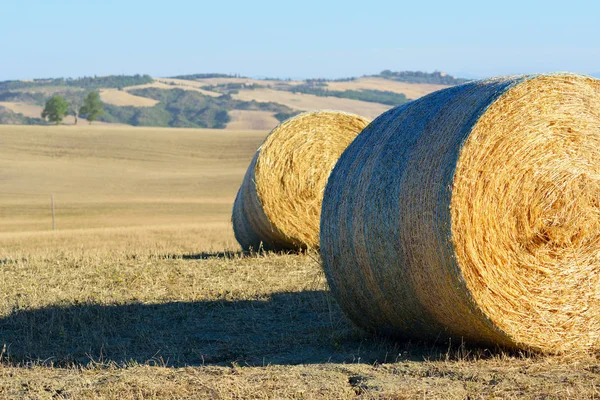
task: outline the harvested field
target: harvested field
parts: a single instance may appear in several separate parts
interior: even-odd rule
[[[272,112],[264,111],[233,110],[232,110],[228,113],[231,117],[231,122],[228,123],[226,129],[231,130],[270,130],[276,126],[280,122],[274,117]]]
[[[88,126],[70,127],[28,127],[0,126],[0,278],[3,288],[0,303],[0,398],[146,399],[215,398],[393,399],[414,398],[597,398],[600,387],[600,368],[596,355],[552,357],[505,353],[462,345],[450,347],[390,340],[365,334],[352,327],[330,295],[316,254],[247,256],[239,252],[229,220],[234,197],[251,158],[268,131],[222,131]],[[49,194],[55,192],[58,231],[50,231]]]
[[[0,102],[0,106],[4,107],[16,113],[19,113],[27,117],[36,118],[41,118],[41,114],[43,110],[43,107],[31,104],[24,103],[20,102]]]
[[[0,209],[2,213],[1,231],[28,231],[49,229],[49,201],[51,193],[55,197],[57,226],[61,229],[104,228],[109,227],[212,222],[216,219],[226,223],[229,219],[232,204],[239,185],[253,153],[267,134],[261,131],[230,131],[90,126],[83,125],[78,127],[48,127],[0,126],[1,143],[0,150]]]
[[[176,89],[196,91],[206,96],[217,97],[222,95],[219,93],[204,90],[194,85],[192,81],[188,81],[193,84],[168,84],[163,82],[162,78],[161,81],[156,81],[152,83],[148,84],[127,87],[123,90],[129,91],[137,89],[153,88],[162,89],[169,89],[167,90]],[[184,82],[189,82],[187,81],[181,81]]]
[[[391,108],[392,107],[381,104],[333,97],[320,97],[313,95],[280,91],[269,89],[258,89],[256,90],[241,90],[238,94],[232,95],[235,98],[246,101],[255,100],[261,102],[274,102],[285,105],[293,109],[305,111],[311,110],[324,109],[340,110],[359,115],[372,119]]]
[[[340,91],[349,90],[371,90],[388,91],[405,94],[406,97],[413,100],[438,90],[439,90],[449,87],[444,85],[430,84],[415,84],[395,81],[387,79],[370,77],[364,77],[352,81],[342,82],[327,82],[327,88],[330,90],[336,90]]]
[[[100,92],[101,100],[106,103],[118,106],[148,107],[151,107],[159,103],[158,101],[153,99],[133,95],[124,90],[110,89],[102,89]]]

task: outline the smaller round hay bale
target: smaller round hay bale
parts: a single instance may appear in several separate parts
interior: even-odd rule
[[[505,77],[473,82],[439,91],[384,113],[371,123],[341,156],[330,177],[324,194],[321,229],[321,253],[329,285],[344,311],[357,325],[398,336],[435,341],[447,339],[554,353],[600,349],[600,80],[580,75],[556,74]]]
[[[256,153],[247,171],[234,203],[232,219],[236,239],[245,250],[294,250],[306,248],[317,248],[319,243],[319,229],[321,206],[324,188],[330,173],[342,152],[369,122],[365,118],[344,112],[323,110],[307,112],[296,116],[285,121],[272,130]]]

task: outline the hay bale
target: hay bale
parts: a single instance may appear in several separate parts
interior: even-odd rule
[[[600,327],[600,81],[579,75],[558,74],[495,78],[442,90],[382,114],[348,147],[333,170],[325,191],[321,224],[321,252],[329,285],[348,316],[358,325],[399,336],[436,340],[452,338],[478,343],[553,352],[599,348]]]
[[[319,223],[323,191],[329,175],[341,153],[369,121],[359,116],[337,111],[314,111],[300,114],[278,125],[268,136],[256,153],[247,171],[234,203],[232,219],[236,239],[245,250],[254,249],[279,250],[318,247],[319,241]]]

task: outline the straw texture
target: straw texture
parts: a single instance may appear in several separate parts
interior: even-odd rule
[[[338,111],[314,111],[298,115],[280,124],[271,132],[256,153],[247,171],[234,203],[232,219],[236,239],[244,249],[291,250],[306,248],[318,248],[320,214],[324,188],[330,173],[342,152],[370,121],[361,117]]]
[[[321,252],[328,282],[343,309],[357,325],[393,335],[434,340],[453,338],[478,343],[553,352],[598,349],[600,337],[600,81],[579,75],[559,74],[495,78],[445,89],[380,115],[344,152],[330,177],[325,191],[321,221]]]

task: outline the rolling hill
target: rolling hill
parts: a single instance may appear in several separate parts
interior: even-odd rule
[[[392,72],[387,70],[377,75],[335,80],[310,79],[301,81],[297,80],[257,79],[219,74],[206,74],[186,75],[167,78],[153,78],[146,75],[91,77],[72,79],[37,79],[30,81],[12,81],[0,82],[0,124],[45,124],[40,118],[41,111],[46,100],[53,95],[60,95],[70,102],[80,101],[91,90],[98,90],[105,105],[105,114],[99,121],[105,124],[122,124],[138,126],[269,130],[281,121],[301,112],[314,109],[336,109],[361,115],[372,119],[392,107],[464,81],[439,72],[430,73],[416,72]],[[63,122],[68,125],[74,123],[74,117],[67,117]]]

